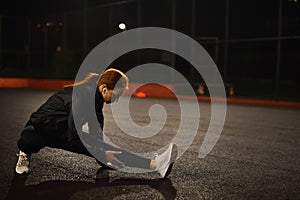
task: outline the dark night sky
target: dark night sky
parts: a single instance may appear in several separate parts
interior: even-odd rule
[[[278,0],[256,0],[246,1],[230,0],[230,13],[230,36],[236,38],[242,37],[265,36],[275,36],[277,31],[278,7]],[[25,1],[19,0],[11,0],[9,1],[1,1],[0,13],[3,15],[14,16],[46,16],[76,10],[82,10],[84,7],[84,0],[29,0]],[[196,24],[200,24],[206,27],[210,25],[209,29],[201,29],[202,26],[196,26],[197,32],[201,32],[207,35],[216,34],[217,31],[220,35],[224,35],[224,20],[219,19],[225,17],[225,0],[197,0],[196,5],[197,9]],[[160,1],[156,0],[142,0],[144,7],[143,12],[145,16],[143,20],[147,25],[155,25],[160,21],[165,21],[165,24],[169,24],[171,20],[171,9],[169,4],[169,0]],[[289,0],[283,0],[283,13],[284,29],[283,34],[300,34],[300,2],[296,2]],[[185,1],[177,1],[177,13],[178,21],[191,18],[191,0]],[[91,8],[101,4],[106,4],[110,2],[119,2],[122,0],[87,0],[88,7]],[[153,14],[153,10],[158,13]],[[180,17],[183,15],[188,17]]]
[[[42,16],[62,13],[65,12],[77,10],[82,10],[84,7],[84,0],[24,0],[12,0],[6,1],[2,0],[0,4],[1,4],[0,9],[0,13],[5,15],[22,16]],[[94,7],[98,5],[109,4],[107,3],[121,2],[125,0],[87,0],[87,7]]]
[[[246,1],[230,0],[230,14],[230,36],[236,38],[242,37],[265,36],[275,36],[277,31],[278,7],[278,0],[256,0]],[[12,0],[8,1],[1,1],[0,12],[1,15],[16,16],[44,16],[63,13],[68,11],[81,10],[84,8],[84,0],[29,0],[25,1],[19,0]],[[209,36],[217,32],[224,36],[224,20],[219,19],[225,17],[225,0],[197,0],[196,5],[197,9],[196,24],[200,24],[204,26],[210,26],[210,28],[200,30],[202,26],[196,26],[197,32],[202,32]],[[145,16],[143,20],[147,25],[154,25],[159,21],[166,21],[165,24],[171,23],[171,9],[169,4],[169,0],[141,0],[145,5],[142,12]],[[295,2],[291,0],[283,0],[283,12],[284,30],[283,34],[300,34],[300,2]],[[184,20],[191,18],[191,0],[177,1],[177,21]],[[110,2],[119,2],[122,0],[87,0],[88,7],[91,8],[101,4],[106,4]],[[152,13],[155,9],[156,14]],[[180,17],[183,15],[188,17]]]
[[[278,16],[279,0],[251,0],[247,1],[235,0],[230,0],[229,13],[229,28],[228,37],[230,41],[228,47],[228,72],[230,76],[269,79],[274,79],[276,70],[277,40],[273,39],[278,36]],[[53,15],[46,20],[62,21],[64,12],[68,13],[66,19],[67,28],[66,33],[69,50],[80,51],[83,47],[83,16],[84,0],[12,0],[8,1],[1,1],[0,14],[6,16],[28,17],[32,19],[31,40],[32,53],[43,51],[44,34],[34,26],[38,23],[45,23],[45,16]],[[138,27],[137,1],[131,0],[129,4],[116,5],[112,7],[112,23],[109,27],[109,11],[108,7],[93,9],[101,4],[106,4],[110,2],[125,2],[120,0],[86,0],[89,9],[87,22],[88,32],[88,49],[92,48],[111,35],[119,32],[117,25],[120,21],[127,21],[129,29]],[[221,71],[224,64],[224,46],[225,32],[226,0],[196,0],[195,31],[195,38],[204,37],[218,37],[220,41],[218,63]],[[172,28],[172,0],[141,0],[141,26],[154,26]],[[3,39],[2,48],[6,50],[18,50],[23,51],[28,37],[27,25],[23,20],[4,17],[2,21],[3,31],[2,35]],[[295,39],[282,40],[281,77],[288,80],[298,80],[300,62],[299,53],[300,39]],[[300,1],[282,0],[282,36],[286,37],[295,36],[300,36]],[[175,29],[191,36],[192,32],[192,0],[176,0],[176,22]],[[57,45],[61,45],[63,34],[48,33],[49,52],[54,51]],[[234,42],[234,40],[247,38],[274,38],[269,40],[253,42]],[[201,43],[213,57],[216,51],[214,44]],[[35,58],[44,58],[39,53]],[[43,64],[42,60],[35,65],[39,66]],[[12,65],[8,59],[8,65]],[[69,11],[80,11],[75,13]],[[15,60],[12,56],[11,61]]]
[[[54,1],[46,0],[29,0],[25,1],[19,0],[12,0],[8,1],[1,1],[1,13],[5,15],[30,16],[39,16],[48,15],[56,13],[60,13],[65,11],[81,9],[82,8],[84,4],[82,0],[58,0]]]

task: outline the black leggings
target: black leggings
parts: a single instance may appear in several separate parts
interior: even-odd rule
[[[60,136],[53,134],[44,134],[35,130],[34,126],[28,126],[24,128],[21,134],[21,138],[17,141],[17,145],[19,149],[27,154],[36,153],[41,149],[47,146],[49,147],[62,149],[76,153],[83,154],[88,156],[93,157],[90,153],[84,146],[80,140],[77,144],[69,143],[67,139],[64,135]],[[127,166],[141,168],[146,169],[150,169],[150,162],[151,160],[132,153],[122,149],[117,148],[106,143],[103,143],[103,146],[101,148],[108,150],[115,151],[120,151],[123,153],[115,156],[120,160]],[[105,166],[106,164],[98,162],[100,165]]]

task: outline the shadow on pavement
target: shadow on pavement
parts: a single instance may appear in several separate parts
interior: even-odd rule
[[[162,194],[164,198],[168,200],[175,199],[177,192],[172,183],[170,179],[151,179],[153,180],[145,179],[132,179],[134,178],[125,179],[125,178],[112,181],[111,183],[109,180],[109,176],[103,177],[99,179],[96,178],[95,183],[88,182],[82,181],[63,181],[59,180],[55,181],[47,181],[37,185],[24,186],[27,176],[25,175],[19,175],[15,174],[9,191],[6,199],[10,200],[21,199],[40,199],[44,200],[49,199],[55,200],[62,199],[68,199],[76,195],[80,194],[80,199],[82,198],[89,199],[93,198],[102,199],[112,199],[127,193],[136,192],[139,188],[139,187],[131,189],[125,193],[125,189],[122,189],[122,186],[143,186],[147,185],[156,190]]]

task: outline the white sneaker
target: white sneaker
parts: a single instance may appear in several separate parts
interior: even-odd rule
[[[156,170],[161,176],[163,178],[167,177],[170,173],[172,169],[174,163],[177,157],[178,152],[176,144],[171,143],[166,151],[160,155],[155,158],[156,168]]]
[[[21,151],[18,152],[20,153],[16,155],[20,158],[18,158],[18,161],[16,165],[16,173],[21,174],[25,174],[29,173],[30,169],[29,170],[30,159],[30,155],[27,154]]]

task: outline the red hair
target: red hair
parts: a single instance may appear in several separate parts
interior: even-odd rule
[[[103,84],[107,84],[106,85],[109,90],[113,90],[116,86],[116,88],[128,89],[128,86],[129,82],[128,78],[124,73],[119,70],[112,68],[106,70],[100,75],[96,73],[89,73],[85,79],[79,82],[78,82],[64,86],[66,87],[71,86],[78,86],[83,85],[89,83],[94,80],[95,81],[99,80],[98,81],[97,85],[99,86]]]

